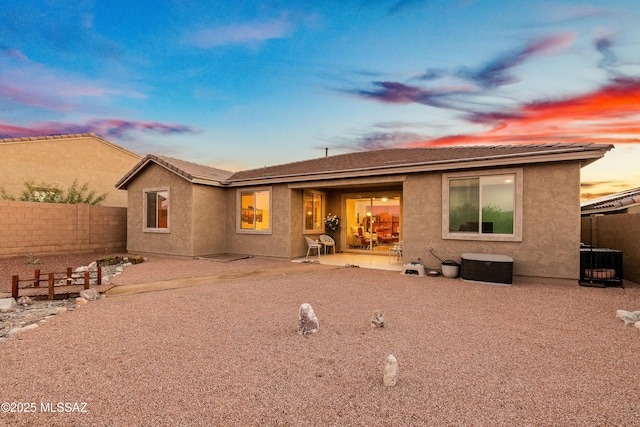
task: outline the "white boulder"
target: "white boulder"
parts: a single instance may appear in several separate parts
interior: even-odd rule
[[[625,322],[625,325],[633,325],[637,322],[640,321],[640,318],[632,312],[630,312],[626,310],[617,310],[616,312],[616,316]]]
[[[313,334],[318,332],[319,327],[318,320],[311,305],[307,303],[303,303],[300,307],[299,314],[298,333],[302,335]]]
[[[16,300],[13,298],[4,298],[0,299],[0,313],[12,312],[16,310],[17,306]]]
[[[374,328],[383,328],[384,326],[384,315],[382,311],[380,310],[375,310],[371,318],[371,327]]]
[[[398,376],[398,364],[397,360],[393,354],[389,354],[386,359],[383,378],[383,382],[385,386],[395,386],[397,382]]]

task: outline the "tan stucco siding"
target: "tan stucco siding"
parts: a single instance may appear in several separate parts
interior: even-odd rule
[[[144,170],[128,185],[129,199],[128,209],[127,246],[127,251],[193,256],[193,227],[192,222],[194,206],[192,184],[175,174],[158,165],[152,164]],[[144,198],[144,191],[150,189],[162,189],[168,187],[170,200],[169,217],[169,232],[149,232],[143,230]]]
[[[261,234],[241,233],[237,232],[237,222],[240,211],[236,198],[240,188],[228,190],[226,195],[227,207],[227,232],[228,252],[232,253],[289,258],[291,249],[291,190],[284,184],[270,186],[272,199],[271,212],[272,225],[270,234]]]
[[[291,208],[290,212],[291,224],[290,243],[291,251],[290,258],[296,258],[301,257],[305,255],[307,251],[307,246],[303,229],[304,193],[304,189],[298,189],[294,190],[291,190]],[[310,235],[311,239],[318,237]]]
[[[95,190],[97,195],[107,193],[107,198],[100,205],[127,207],[127,191],[115,189],[115,183],[140,160],[141,156],[105,143],[90,136],[66,138],[8,142],[0,143],[0,157],[3,161],[3,166],[0,170],[0,185],[9,194],[17,198],[22,194],[25,182],[32,182],[37,185],[42,184],[54,185],[66,191],[76,179],[80,186],[87,182],[90,190]]]
[[[514,260],[514,275],[577,279],[579,271],[579,253],[580,231],[579,198],[580,172],[579,164],[574,162],[527,166],[523,168],[523,197],[522,208],[523,236],[521,242],[506,242],[442,239],[442,173],[415,174],[408,177],[404,184],[403,195],[403,224],[406,261],[417,261],[419,257],[425,265],[434,268],[439,267],[439,261],[428,252],[430,246],[441,259],[451,259],[459,262],[463,253],[493,253],[511,256]]]
[[[226,196],[225,189],[200,185],[192,185],[194,205],[193,206],[193,256],[223,253],[227,252],[226,239],[227,235],[226,230],[227,225],[226,216]]]

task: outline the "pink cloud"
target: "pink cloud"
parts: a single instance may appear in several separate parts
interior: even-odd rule
[[[90,121],[84,124],[53,122],[47,122],[37,123],[27,127],[22,127],[0,122],[0,136],[4,138],[41,136],[61,134],[75,134],[94,133],[106,138],[127,139],[135,132],[152,133],[158,133],[163,135],[174,134],[197,133],[201,130],[191,126],[171,123],[164,123],[148,121],[137,121],[112,119]]]

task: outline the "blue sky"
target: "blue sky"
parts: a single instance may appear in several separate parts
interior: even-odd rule
[[[640,157],[640,10],[637,0],[580,1],[382,0],[268,1],[93,1],[7,0],[0,9],[0,138],[92,132],[143,155],[152,152],[232,170],[239,170],[324,156],[325,146],[331,154],[379,148],[435,145],[597,142],[615,144],[616,148],[600,161],[583,169],[583,196],[588,197],[640,186],[640,171],[635,164]]]

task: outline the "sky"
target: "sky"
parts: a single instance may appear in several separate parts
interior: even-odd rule
[[[323,157],[327,148],[330,155],[381,148],[491,144],[605,143],[616,146],[602,159],[582,169],[582,200],[640,186],[640,50],[640,5],[637,0],[576,1],[422,0],[272,0],[268,1],[126,0],[4,0],[0,13],[0,138],[91,132],[139,154],[164,155],[234,171]]]

